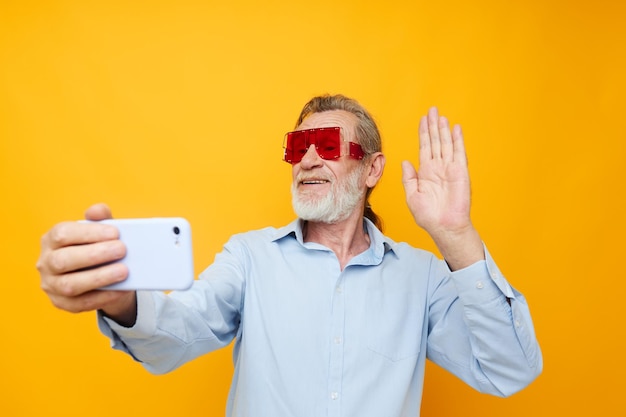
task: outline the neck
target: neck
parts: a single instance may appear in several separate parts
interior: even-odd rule
[[[303,228],[303,237],[305,242],[313,242],[318,243],[327,247],[333,251],[338,259],[342,271],[353,257],[363,252],[369,248],[370,243],[370,239],[363,227],[363,213],[359,210],[355,210],[355,213],[343,221],[331,224],[327,223],[307,221]]]

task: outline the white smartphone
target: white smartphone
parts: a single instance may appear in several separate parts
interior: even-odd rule
[[[137,219],[108,219],[99,222],[113,225],[119,229],[120,237],[127,249],[126,257],[118,261],[128,266],[129,274],[125,281],[107,286],[101,289],[114,290],[186,290],[193,284],[194,276],[191,231],[189,222],[183,218],[141,218]]]

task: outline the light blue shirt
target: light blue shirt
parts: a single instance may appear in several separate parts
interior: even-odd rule
[[[371,240],[369,249],[353,258],[342,271],[334,253],[322,245],[303,241],[301,222],[297,220],[282,229],[270,228],[234,235],[189,290],[166,295],[160,292],[138,292],[138,322],[131,328],[125,328],[100,315],[100,329],[112,339],[113,347],[126,351],[153,373],[168,372],[197,357],[235,342],[233,352],[235,368],[227,406],[227,416],[317,417],[326,416],[392,417],[419,415],[426,357],[445,368],[479,391],[505,397],[525,387],[542,371],[542,358],[525,298],[508,284],[486,250],[486,260],[454,272],[432,254],[388,239],[366,219],[364,224]]]

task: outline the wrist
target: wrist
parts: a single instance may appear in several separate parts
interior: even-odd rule
[[[452,271],[459,270],[485,259],[485,256],[483,243],[476,229],[471,225],[463,230],[451,231],[443,231],[439,233],[431,235],[441,254],[444,258]]]
[[[121,293],[119,298],[101,309],[102,313],[107,317],[113,320],[122,326],[127,327],[131,327],[136,323],[137,309],[137,305],[136,292],[132,291],[130,292],[125,292]]]

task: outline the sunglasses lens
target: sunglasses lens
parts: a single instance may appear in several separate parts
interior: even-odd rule
[[[349,142],[349,154],[352,158],[360,160],[364,158],[365,155],[361,145],[358,144],[354,142]]]
[[[307,150],[307,136],[306,131],[294,131],[287,134],[286,146],[285,151],[285,161],[294,164],[299,163],[302,159]]]
[[[339,129],[321,129],[315,132],[315,140],[317,153],[321,158],[326,160],[339,158],[341,155],[341,150],[340,133]]]

